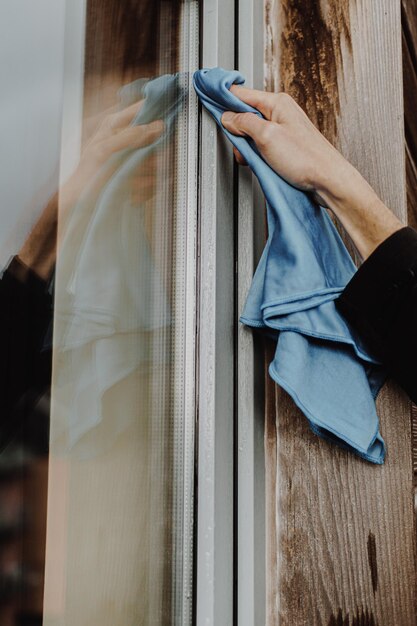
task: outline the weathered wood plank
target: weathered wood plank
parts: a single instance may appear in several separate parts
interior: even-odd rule
[[[310,431],[306,420],[286,394],[268,378],[266,387],[267,521],[267,625],[413,626],[416,622],[416,576],[410,412],[410,404],[403,393],[393,384],[387,384],[378,401],[381,429],[388,448],[385,466],[374,466],[317,438]],[[286,89],[294,96],[326,135],[364,175],[390,207],[405,221],[406,211],[401,68],[401,38],[400,5],[389,0],[372,3],[358,0],[266,0],[266,87],[270,90]]]
[[[417,118],[416,114],[417,104],[417,5],[414,0],[402,0],[401,10],[402,26],[403,87],[406,154],[406,178],[408,222],[412,227],[417,228]],[[417,510],[417,406],[413,405],[412,409],[413,447],[413,463],[415,491],[415,506]]]
[[[278,571],[279,546],[277,542],[279,535],[277,529],[281,515],[277,515],[276,500],[274,496],[277,489],[277,424],[275,417],[276,413],[276,385],[267,373],[267,368],[274,356],[275,351],[273,341],[268,339],[265,343],[265,461],[265,475],[266,509],[265,513],[266,537],[266,600],[267,608],[276,606],[279,601],[279,591],[277,583]]]
[[[417,117],[416,113],[417,105],[417,5],[414,0],[402,0],[402,39],[404,90],[404,107],[406,150],[406,169],[407,191],[408,215],[410,225],[417,228]]]

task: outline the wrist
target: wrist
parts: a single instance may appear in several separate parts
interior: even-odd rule
[[[378,198],[375,192],[372,188],[356,169],[348,162],[344,160],[340,163],[335,163],[323,174],[319,177],[315,189],[316,193],[321,197],[328,208],[332,210],[339,219],[356,209],[375,202]]]
[[[327,185],[323,185],[318,192],[328,208],[334,213],[345,229],[355,245],[362,258],[366,259],[376,248],[383,241],[389,236],[404,226],[391,210],[386,206],[369,184],[353,166],[346,162],[346,166],[340,170],[338,176],[330,178]]]
[[[37,223],[36,223],[17,255],[20,261],[43,279],[48,279],[54,265],[56,256],[57,220],[58,204],[58,194],[56,193],[49,201]]]
[[[51,247],[50,242],[46,242],[45,248],[38,252],[28,246],[23,247],[16,256],[18,260],[32,272],[40,278],[44,280],[48,280],[52,272],[55,262],[56,255],[55,248]],[[40,245],[39,241],[37,245]]]

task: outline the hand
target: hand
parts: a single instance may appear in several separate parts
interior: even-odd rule
[[[114,153],[127,149],[137,149],[152,144],[163,133],[164,125],[163,120],[157,120],[149,124],[135,125],[130,125],[135,116],[143,105],[143,101],[139,101],[120,111],[105,115],[91,138],[87,141],[82,150],[80,162],[77,168],[70,178],[60,189],[60,211],[61,215],[74,205],[82,190]],[[146,164],[142,164],[142,170],[145,168]]]
[[[162,120],[157,120],[152,123],[132,126],[131,123],[136,115],[142,107],[144,101],[141,100],[118,112],[113,113],[104,117],[97,130],[92,137],[83,148],[80,166],[84,163],[91,162],[100,167],[114,153],[126,149],[131,149],[144,147],[154,142],[161,134],[165,125]]]
[[[404,226],[378,197],[375,192],[360,174],[317,129],[304,112],[290,96],[284,93],[277,94],[248,89],[234,84],[231,88],[233,94],[262,113],[265,120],[252,113],[241,113],[225,112],[222,117],[222,124],[232,134],[251,137],[255,142],[261,154],[273,169],[291,184],[300,189],[310,192],[318,203],[332,210],[348,232],[362,257],[366,258],[387,236]],[[241,164],[245,164],[242,156],[234,149],[236,159]]]
[[[143,104],[142,100],[120,111],[102,116],[97,129],[83,147],[79,165],[69,179],[65,182],[47,205],[19,252],[18,256],[23,263],[45,280],[49,277],[54,265],[56,257],[58,206],[60,219],[65,219],[68,212],[76,203],[81,193],[108,159],[115,153],[127,149],[144,147],[156,141],[163,131],[165,125],[161,119],[148,124],[131,126],[131,122]],[[156,155],[140,165],[135,182],[134,192],[143,202],[153,194],[155,183]],[[104,179],[99,181],[100,186],[106,183]],[[108,178],[113,172],[106,172]]]
[[[319,203],[326,206],[326,199],[320,196],[320,192],[328,188],[336,189],[343,177],[354,169],[318,130],[295,101],[286,92],[277,94],[253,90],[235,85],[231,88],[232,93],[261,112],[266,119],[251,113],[223,113],[222,122],[226,129],[233,134],[250,136],[255,142],[262,155],[272,168],[290,183],[298,188],[315,194]],[[234,149],[236,159],[240,164],[244,164],[243,157]]]

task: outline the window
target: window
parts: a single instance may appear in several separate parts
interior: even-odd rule
[[[13,35],[2,43],[15,62],[2,68],[9,89],[10,114],[20,110],[22,132],[3,145],[4,174],[10,199],[3,220],[3,297],[8,306],[13,296],[16,316],[6,319],[9,334],[28,333],[19,350],[10,342],[4,383],[20,378],[19,387],[7,406],[2,435],[2,493],[11,531],[2,538],[2,576],[1,623],[5,624],[143,624],[192,623],[193,517],[196,347],[197,197],[197,103],[190,86],[192,71],[198,67],[198,7],[196,2],[85,0],[54,2],[46,0],[29,7],[22,1],[8,8],[2,21]],[[19,49],[13,40],[25,28],[31,36],[19,38]],[[22,361],[36,363],[23,374]],[[41,308],[39,321],[32,305]]]
[[[2,318],[4,418],[1,423],[0,490],[5,530],[0,536],[1,626],[127,625],[264,624],[265,568],[263,421],[263,366],[258,338],[238,323],[238,314],[264,243],[263,199],[249,172],[237,171],[229,144],[198,105],[190,80],[196,67],[219,65],[241,69],[250,85],[262,88],[262,6],[252,0],[208,0],[201,4],[194,0],[43,0],[31,4],[18,0],[0,11],[4,33],[1,71],[9,90],[4,102],[1,180],[4,193],[0,250],[3,271],[0,288]]]

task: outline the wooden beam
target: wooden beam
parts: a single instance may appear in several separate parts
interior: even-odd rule
[[[372,465],[319,439],[311,433],[306,420],[287,395],[267,376],[266,402],[267,540],[267,626],[397,625],[412,626],[416,619],[416,574],[410,403],[395,384],[387,384],[377,401],[382,430],[388,450],[384,466]],[[294,96],[324,133],[360,171],[397,215],[406,222],[406,198],[404,148],[400,3],[384,0],[374,3],[356,0],[265,0],[266,17],[265,32],[266,88],[270,90],[284,89]],[[267,352],[266,361],[270,362],[271,352]]]
[[[401,9],[402,35],[403,81],[404,107],[405,136],[406,146],[406,177],[408,222],[413,228],[417,228],[417,118],[416,114],[417,96],[417,6],[414,0],[402,0]],[[412,405],[413,457],[414,479],[415,489],[415,506],[417,512],[417,406]]]
[[[402,42],[404,87],[404,105],[406,152],[406,169],[407,191],[408,217],[410,225],[417,228],[417,118],[416,114],[417,96],[417,7],[414,0],[402,0]]]

